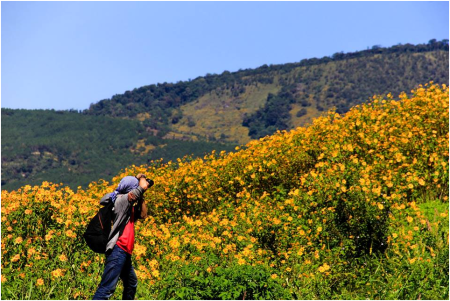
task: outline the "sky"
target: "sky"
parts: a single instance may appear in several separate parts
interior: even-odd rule
[[[421,44],[433,39],[449,39],[449,2],[353,2],[135,2],[1,2],[1,108],[27,109],[84,110],[91,104],[142,86],[159,83],[184,81],[204,75],[257,67],[264,65],[298,62],[307,58],[330,56],[337,52],[353,52],[367,49],[375,45],[387,47],[402,43]]]

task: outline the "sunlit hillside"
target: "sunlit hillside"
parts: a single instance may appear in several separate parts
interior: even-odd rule
[[[335,109],[338,114],[346,113],[351,107],[365,102],[375,94],[384,95],[390,92],[397,95],[403,91],[408,92],[424,82],[433,81],[438,84],[447,84],[449,80],[448,63],[448,40],[431,40],[426,44],[400,44],[387,48],[375,46],[370,49],[347,53],[338,53],[320,58],[303,59],[298,62],[275,65],[266,65],[253,69],[240,70],[233,72],[225,71],[220,74],[208,74],[192,79],[175,83],[161,83],[139,87],[100,101],[90,106],[84,114],[140,119],[147,128],[167,137],[187,139],[197,139],[201,137],[211,140],[245,143],[274,133],[278,130],[288,130],[301,126],[305,126],[328,110]]]
[[[143,166],[131,166],[109,182],[102,180],[90,184],[88,189],[75,191],[46,181],[40,186],[26,186],[11,192],[2,191],[2,299],[86,299],[92,297],[101,278],[103,257],[90,251],[83,241],[82,234],[89,220],[98,210],[98,202],[105,193],[113,191],[123,176],[145,173],[157,183],[145,195],[151,217],[137,225],[134,264],[139,281],[137,299],[448,299],[449,245],[448,214],[449,148],[449,88],[430,83],[413,91],[411,98],[404,93],[398,96],[374,97],[371,102],[353,108],[344,115],[334,113],[315,119],[310,126],[277,133],[236,148],[235,152],[212,153],[202,158],[192,159],[186,158],[164,164],[157,162]],[[121,296],[119,287],[115,297]]]
[[[448,66],[448,52],[423,52],[411,54],[407,53],[380,54],[366,57],[324,62],[310,66],[299,66],[288,68],[285,72],[266,71],[271,81],[251,84],[229,84],[218,87],[194,101],[179,106],[183,117],[177,123],[172,125],[172,131],[186,136],[197,135],[223,141],[237,141],[242,144],[256,138],[274,133],[278,129],[290,129],[307,125],[330,109],[335,109],[339,113],[345,113],[353,106],[368,101],[373,94],[385,94],[396,91],[400,92],[404,89],[413,89],[425,80],[442,78],[441,84],[448,82],[448,70],[441,67]],[[270,99],[269,94],[276,96]],[[245,122],[246,117],[249,121]]]

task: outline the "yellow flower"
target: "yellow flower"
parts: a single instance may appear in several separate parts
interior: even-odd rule
[[[76,236],[76,234],[71,230],[67,230],[66,232],[66,236],[70,237],[71,238],[75,238]]]
[[[16,254],[11,260],[11,262],[17,262],[20,258],[20,254]]]
[[[317,232],[321,232],[322,231],[322,227],[318,227],[317,230]]]
[[[398,234],[397,233],[393,233],[392,236],[393,238],[397,238],[398,236]]]
[[[38,280],[37,278],[36,285],[38,286],[42,286],[44,283],[43,279],[39,278]]]
[[[330,269],[330,266],[326,263],[325,263],[320,267],[318,268],[319,272],[323,273],[324,272]]]
[[[26,215],[28,215],[32,213],[32,210],[28,209],[26,209],[25,212]]]
[[[1,283],[3,283],[7,281],[7,279],[2,273],[1,278]]]
[[[54,278],[57,278],[63,276],[63,270],[59,269],[57,269],[51,272],[51,273]]]
[[[175,249],[179,247],[180,245],[180,241],[179,243],[178,238],[174,237],[176,238],[171,239],[169,243],[170,247],[173,249]]]
[[[279,276],[276,274],[272,274],[271,277],[273,279],[275,279]]]
[[[378,207],[381,211],[384,207],[383,204],[379,203],[378,206]]]
[[[245,264],[246,263],[245,259],[241,258],[238,260],[238,264],[241,265]]]
[[[171,259],[172,261],[176,261],[180,259],[180,257],[176,255],[174,256],[172,256]],[[138,258],[137,256],[136,258]]]
[[[149,262],[150,267],[153,269],[155,269],[158,265],[158,261],[154,259],[153,260]]]
[[[252,252],[251,249],[247,248],[245,248],[242,253],[243,255],[248,257],[250,256]]]
[[[158,278],[159,276],[160,275],[158,270],[152,270],[151,274],[155,277]]]
[[[21,237],[17,237],[14,242],[14,244],[19,244],[23,242],[23,239]]]
[[[63,254],[59,256],[59,260],[64,262],[67,261],[67,257]]]
[[[413,220],[414,219],[410,216],[409,216],[406,218],[409,223],[411,223]]]
[[[28,257],[30,257],[37,252],[36,251],[34,248],[29,248],[27,254],[28,252]]]

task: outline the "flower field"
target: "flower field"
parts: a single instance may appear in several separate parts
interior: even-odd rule
[[[344,115],[332,113],[314,120],[310,126],[276,134],[251,142],[232,153],[211,153],[200,159],[185,158],[165,164],[154,162],[147,166],[131,166],[109,182],[101,180],[75,192],[63,185],[45,182],[40,186],[26,186],[12,192],[2,191],[1,205],[2,299],[90,299],[94,293],[102,275],[104,257],[91,251],[84,243],[82,235],[88,222],[99,208],[98,202],[105,193],[113,191],[122,177],[142,173],[155,180],[155,185],[145,193],[150,218],[136,224],[136,243],[133,258],[139,281],[137,299],[449,299],[449,280],[448,184],[449,180],[449,88],[431,83],[413,90],[413,96],[409,97],[404,93],[396,99],[390,95],[384,98],[375,95],[369,103],[354,108]],[[113,297],[121,298],[120,285]]]

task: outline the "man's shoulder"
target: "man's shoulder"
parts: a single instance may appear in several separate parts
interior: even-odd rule
[[[118,195],[115,202],[115,206],[128,208],[128,205],[134,201],[136,201],[141,198],[143,197],[143,190],[141,187],[137,187],[126,194],[122,194]]]
[[[119,195],[118,195],[114,203],[114,207],[118,209],[124,208],[128,207],[129,203],[128,199],[128,195],[126,194],[121,194]],[[116,212],[118,211],[117,209]]]

